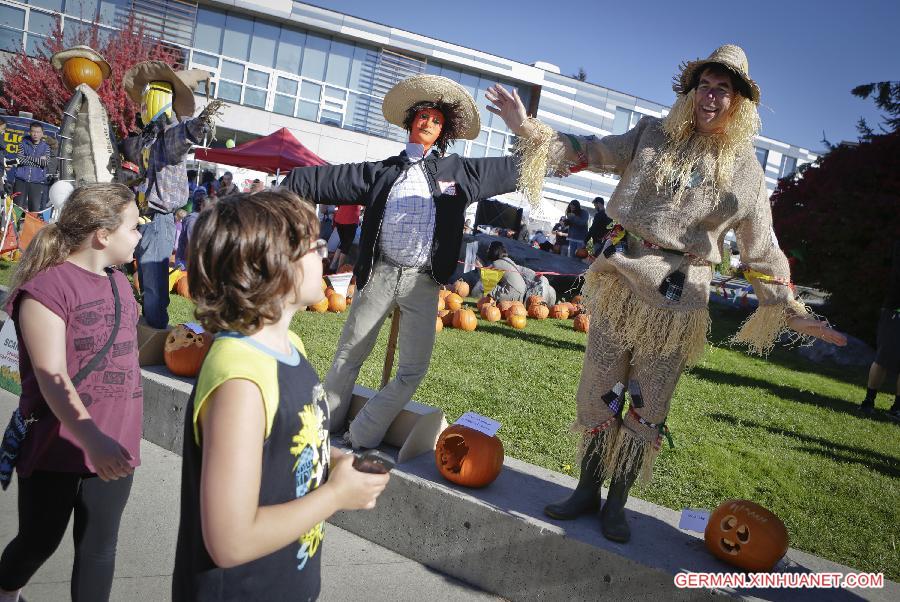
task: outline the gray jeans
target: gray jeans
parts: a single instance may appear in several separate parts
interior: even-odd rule
[[[399,362],[395,376],[385,387],[369,400],[350,425],[351,440],[355,447],[375,447],[380,444],[392,421],[412,397],[419,384],[427,373],[434,344],[439,286],[431,276],[411,268],[401,268],[379,261],[374,267],[370,279],[363,288],[356,293],[341,335],[333,363],[325,378],[325,389],[331,413],[331,420],[334,430],[341,430],[346,418],[354,385],[361,367],[373,349],[381,326],[392,309],[399,307],[401,314],[398,342],[399,350]]]

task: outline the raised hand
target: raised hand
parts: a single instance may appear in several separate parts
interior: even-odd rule
[[[522,127],[528,116],[524,106],[515,89],[508,91],[500,84],[495,84],[485,92],[485,96],[493,104],[486,106],[487,110],[501,117],[508,128],[515,134],[519,136],[523,136],[527,133],[526,129]]]
[[[796,316],[788,320],[788,326],[793,330],[801,334],[814,337],[839,346],[844,346],[848,343],[846,335],[828,326],[827,322],[822,321],[812,318],[807,318]]]

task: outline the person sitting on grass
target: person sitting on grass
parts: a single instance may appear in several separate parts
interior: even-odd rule
[[[196,316],[205,329],[217,335],[203,364],[186,409],[184,433],[180,519],[172,587],[173,602],[201,600],[314,600],[319,595],[324,521],[338,510],[371,509],[390,478],[387,474],[371,474],[354,470],[351,456],[329,447],[329,409],[319,377],[305,357],[303,342],[288,328],[297,309],[319,300],[324,241],[317,240],[319,225],[312,206],[285,190],[226,195],[199,216],[191,240],[189,273],[190,293],[197,305]]]

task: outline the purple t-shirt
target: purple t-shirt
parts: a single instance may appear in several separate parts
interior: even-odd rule
[[[20,407],[26,417],[35,411],[42,417],[30,426],[17,463],[17,471],[25,478],[35,470],[92,473],[86,455],[75,437],[53,415],[42,396],[18,322],[19,302],[25,292],[63,319],[66,325],[66,359],[70,378],[95,357],[109,339],[115,319],[115,303],[108,277],[99,275],[67,262],[41,272],[22,286],[7,302],[6,311],[16,322],[22,390]],[[99,429],[125,447],[134,459],[132,465],[138,467],[143,405],[136,330],[138,307],[129,282],[121,272],[115,271],[114,276],[121,304],[120,328],[113,344],[105,357],[77,387],[80,398]]]

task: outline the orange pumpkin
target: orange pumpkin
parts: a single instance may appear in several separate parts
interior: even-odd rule
[[[493,305],[484,305],[481,310],[481,314],[484,319],[489,322],[495,322],[500,320],[502,316],[500,310],[497,306]]]
[[[563,302],[562,305],[564,305],[567,309],[570,315],[575,311],[575,306],[573,303],[569,302]]]
[[[320,301],[312,305],[308,306],[308,310],[318,313],[324,313],[328,311],[329,305],[329,301],[327,297],[323,297]]]
[[[568,308],[563,304],[558,303],[553,306],[550,310],[550,317],[556,319],[567,319],[569,314]]]
[[[447,309],[451,311],[456,311],[462,307],[463,299],[457,294],[452,292],[446,296],[445,301]]]
[[[509,300],[502,300],[497,304],[505,320],[506,313],[507,313],[513,302]]]
[[[770,572],[787,551],[789,543],[788,533],[784,524],[774,513],[754,502],[746,500],[727,500],[715,509],[710,517],[705,530],[704,537],[707,549],[716,557],[728,563],[751,572]]]
[[[440,316],[436,316],[436,332],[441,332],[443,329],[443,322]]]
[[[74,57],[66,60],[63,65],[62,74],[64,83],[70,91],[74,91],[78,85],[83,83],[95,90],[99,88],[103,81],[102,72],[99,65],[93,61],[89,59],[81,57]]]
[[[323,293],[324,294],[328,287],[328,285],[325,279],[323,277],[321,284],[321,289]]]
[[[213,341],[213,336],[201,330],[199,334],[184,324],[180,324],[171,329],[166,338],[164,349],[164,361],[168,369],[174,374],[179,376],[194,377],[198,374],[203,361]]]
[[[478,431],[462,425],[451,425],[440,434],[435,449],[435,458],[438,469],[443,476],[450,481],[463,486],[477,488],[486,486],[495,480],[503,467],[504,451],[502,442],[495,436],[490,437]]]
[[[529,308],[533,305],[545,303],[544,302],[543,296],[539,295],[530,295],[526,301],[526,307]]]
[[[574,318],[578,316],[583,314],[585,311],[584,306],[576,304],[572,304],[572,309],[569,317]]]
[[[177,294],[187,299],[191,299],[189,288],[189,284],[186,272],[176,283],[174,289]]]
[[[343,273],[352,273],[354,269],[353,265],[349,264],[343,264],[338,268],[337,272],[338,274]]]
[[[549,313],[549,309],[543,302],[538,304],[533,304],[529,307],[528,316],[535,319],[542,320],[548,317]]]
[[[574,330],[578,332],[588,332],[589,326],[590,318],[589,314],[580,313],[574,320],[573,323]]]
[[[515,329],[524,329],[527,323],[527,319],[524,315],[514,314],[507,317],[507,324]]]
[[[346,298],[346,304],[349,308],[350,305],[352,305],[352,296],[348,295]]]
[[[579,294],[577,295],[576,295],[572,298],[571,302],[575,304],[582,304],[584,299],[583,295]]]
[[[477,318],[474,312],[469,309],[459,309],[453,313],[453,327],[459,329],[466,331],[474,331],[477,326]]]
[[[326,298],[335,293],[335,291],[331,286],[327,287],[325,291],[324,290],[324,295]]]
[[[581,247],[576,250],[575,255],[577,258],[582,259],[586,258],[588,256],[588,252],[586,248],[585,247]]]
[[[335,292],[333,292],[327,296],[328,304],[328,311],[335,313],[340,313],[346,310],[347,305],[346,301],[346,297]]]
[[[444,287],[442,287],[439,291],[439,297],[445,300],[447,296],[452,293],[452,291]]]
[[[520,315],[527,316],[527,310],[522,303],[517,301],[510,302],[510,304],[505,311],[501,306],[501,313],[504,319],[506,319],[511,315]]]
[[[438,316],[442,321],[443,325],[447,327],[452,327],[453,312],[445,309],[439,312]]]
[[[453,291],[463,299],[468,297],[470,290],[469,286],[464,280],[460,279],[454,283]]]
[[[485,295],[478,300],[476,304],[478,310],[481,311],[485,305],[495,305],[496,303],[494,298],[490,295]]]

